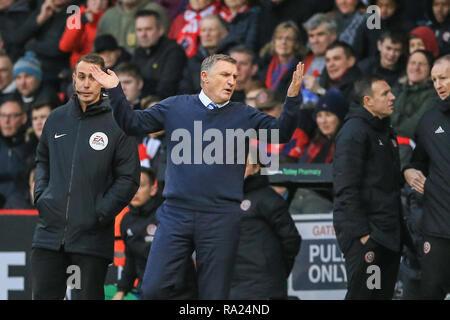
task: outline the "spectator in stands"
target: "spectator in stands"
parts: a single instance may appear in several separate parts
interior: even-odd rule
[[[362,0],[335,0],[336,9],[333,13],[333,15],[337,25],[337,32],[339,35],[339,40],[347,43],[352,46],[353,46],[356,34],[356,30],[357,31],[361,24],[365,22],[365,12],[360,10],[363,9]]]
[[[203,18],[200,22],[200,33],[199,37],[200,41],[200,45],[196,54],[187,60],[183,73],[182,79],[179,86],[179,93],[186,94],[194,94],[201,91],[199,74],[202,61],[208,56],[217,53],[224,53],[229,48],[230,42],[223,41],[228,33],[224,22],[216,15],[210,15]]]
[[[134,287],[138,294],[141,294],[140,289],[147,261],[157,226],[157,219],[155,215],[156,211],[164,200],[158,192],[158,186],[155,172],[151,169],[142,167],[140,177],[140,185],[138,190],[128,206],[129,210],[123,217],[120,224],[120,233],[125,245],[125,264],[121,278],[118,282],[118,290],[112,300],[122,300]],[[184,294],[176,298],[179,299],[187,299],[196,297],[194,275],[194,266],[190,257],[191,261],[188,265],[190,269],[187,269],[185,275],[178,280],[181,287],[186,287]],[[137,278],[138,282],[136,286],[133,285]]]
[[[427,16],[429,20],[426,25],[432,29],[435,33],[437,40],[440,54],[443,55],[450,53],[450,35],[449,37],[450,29],[450,5],[448,0],[427,0]]]
[[[237,61],[238,77],[236,81],[236,88],[231,99],[233,101],[237,101],[244,102],[246,97],[246,92],[247,88],[252,82],[254,76],[258,70],[258,66],[256,61],[256,57],[253,51],[243,45],[239,45],[230,49],[229,54],[231,57]]]
[[[9,56],[5,52],[0,50],[0,104],[9,96],[13,95],[17,88],[16,83],[14,80],[13,71],[13,65],[11,60]]]
[[[34,52],[42,64],[42,81],[52,86],[56,91],[60,91],[59,73],[69,66],[69,55],[59,49],[59,43],[66,26],[67,14],[67,8],[70,4],[71,0],[39,0],[36,10],[32,13],[27,18],[14,33],[16,42],[24,47],[28,51]]]
[[[104,59],[106,68],[113,69],[119,64],[121,63],[130,61],[132,57],[127,51],[118,45],[116,39],[112,35],[108,34],[104,34],[96,37],[94,43],[94,49],[93,51],[99,55]]]
[[[348,104],[342,93],[337,89],[331,88],[324,96],[320,98],[314,109],[313,117],[317,123],[317,127],[314,132],[298,163],[318,163],[329,164],[333,161],[335,146],[335,139],[337,134],[342,126],[346,114],[348,110]],[[333,205],[333,196],[331,190],[314,189],[306,188],[298,188],[293,196],[290,208],[291,212],[297,214],[326,213],[332,211]]]
[[[344,42],[336,41],[327,48],[326,55],[326,69],[322,74],[318,83],[316,82],[310,90],[319,95],[323,95],[331,88],[338,88],[350,103],[353,92],[353,83],[360,78],[361,73],[355,64],[356,60],[352,47]]]
[[[127,99],[133,109],[141,109],[142,90],[144,82],[141,74],[140,69],[136,64],[132,63],[122,63],[115,68],[115,72],[119,78],[122,88]]]
[[[293,267],[295,259],[300,249],[301,238],[289,212],[287,202],[269,186],[269,181],[266,175],[259,175],[260,164],[247,163],[244,178],[244,196],[240,206],[241,210],[241,217],[240,234],[229,299],[234,300],[248,300],[287,299],[288,295],[287,284],[287,279]]]
[[[325,54],[328,46],[337,39],[337,27],[336,22],[324,14],[322,13],[317,13],[306,21],[303,25],[307,32],[308,36],[308,45],[310,50],[306,56],[305,63],[306,72],[305,77],[305,86],[308,90],[311,87],[312,77],[319,77],[324,69],[326,64]]]
[[[190,58],[194,56],[197,52],[199,47],[200,25],[201,20],[207,16],[217,14],[219,9],[220,4],[220,0],[190,0],[184,12],[179,14],[172,23],[168,37],[174,40],[184,48],[187,57]]]
[[[397,32],[383,31],[377,43],[378,55],[370,56],[358,63],[358,67],[364,75],[381,75],[388,83],[392,87],[397,84],[398,78],[404,74],[404,72],[406,63],[405,62],[404,52],[406,52],[404,38],[405,40],[405,34]]]
[[[24,54],[23,44],[17,43],[16,34],[17,36],[17,31],[30,14],[30,0],[2,0],[0,3],[0,37],[3,40],[4,48],[11,59],[14,62]]]
[[[152,10],[158,12],[164,32],[167,33],[169,29],[170,22],[165,9],[157,3],[152,0],[117,0],[115,6],[107,10],[98,23],[97,34],[98,36],[106,34],[112,35],[115,39],[120,47],[126,50],[128,53],[133,54],[138,45],[137,37],[135,27],[135,16],[138,11],[143,10]]]
[[[247,86],[246,90],[246,94],[245,103],[250,106],[255,107],[256,107],[256,98],[259,93],[264,89],[266,89],[264,82],[260,80],[254,80]]]
[[[410,32],[409,43],[409,54],[411,54],[415,51],[420,49],[430,51],[435,59],[439,54],[439,50],[436,37],[433,31],[429,27],[421,26],[414,29]]]
[[[159,15],[156,11],[147,10],[137,11],[136,18],[136,32],[138,40],[138,46],[131,60],[139,66],[144,80],[143,95],[157,95],[162,98],[165,98],[176,94],[179,83],[181,79],[180,74],[184,67],[187,59],[182,47],[173,40],[167,38],[164,34],[162,22]]]
[[[271,41],[271,36],[278,25],[283,22],[291,20],[300,28],[306,20],[310,18],[314,13],[321,12],[325,12],[331,10],[333,6],[333,0],[323,0],[319,1],[309,0],[260,0],[261,11],[260,18],[261,21],[258,33],[259,37],[258,42],[258,46],[256,52],[258,52],[258,49],[264,47],[267,43]],[[300,30],[301,34],[301,40],[306,43],[306,35],[303,30]]]
[[[291,80],[292,74],[295,69],[297,64],[305,53],[304,44],[301,42],[299,29],[293,21],[287,21],[279,24],[274,31],[271,42],[266,45],[260,52],[262,59],[260,71],[260,78],[264,80],[267,88],[278,91],[281,96],[285,96],[286,92]]]
[[[402,181],[396,137],[390,126],[389,117],[393,111],[394,96],[385,80],[376,76],[364,77],[355,84],[355,96],[361,105],[350,110],[345,122],[336,139],[336,148],[333,163],[333,179],[334,199],[333,222],[339,246],[344,255],[347,275],[347,290],[346,299],[392,299],[398,271],[403,238],[400,193]],[[380,268],[382,275],[377,288],[373,291],[367,284],[370,280],[367,270],[373,264]]]
[[[421,289],[422,299],[445,299],[448,293],[448,286],[450,282],[449,261],[449,253],[450,223],[448,214],[450,207],[450,185],[447,180],[450,175],[450,159],[447,151],[450,147],[449,131],[450,125],[450,55],[448,54],[436,60],[431,71],[432,82],[439,98],[434,107],[424,114],[417,127],[415,134],[416,145],[410,165],[406,167],[403,173],[406,180],[412,188],[423,195],[423,216],[420,225],[424,238],[421,244],[421,262],[422,276],[420,285]]]
[[[408,59],[407,68],[407,82],[393,89],[393,93],[396,97],[394,104],[394,111],[391,117],[391,124],[399,136],[406,137],[413,140],[417,125],[423,114],[433,106],[433,102],[436,96],[430,76],[430,71],[433,64],[433,58],[430,52],[422,50],[418,50],[411,54]]]
[[[26,141],[30,143],[33,150],[34,155],[37,145],[42,134],[42,131],[45,123],[52,110],[56,108],[55,102],[50,101],[37,101],[32,104],[31,113],[31,127],[28,128],[26,137]]]
[[[59,43],[59,49],[64,52],[71,53],[70,60],[70,66],[72,69],[80,57],[89,53],[92,51],[93,44],[97,33],[97,27],[100,20],[104,13],[107,9],[109,4],[109,0],[87,0],[86,5],[82,5],[79,12],[69,17],[67,20],[66,28]],[[80,23],[80,26],[75,28],[72,24],[74,20],[78,23]]]
[[[382,32],[387,30],[394,31],[406,31],[404,27],[401,11],[401,0],[372,0],[369,4],[378,6],[379,10],[380,24],[380,28],[375,28],[369,29],[368,25],[368,21],[370,18],[369,24],[374,22],[373,14],[377,14],[372,12],[363,23],[359,26],[353,44],[353,46],[357,59],[363,59],[367,57],[377,55],[377,42]]]
[[[0,106],[0,168],[0,208],[18,209],[25,208],[29,202],[28,197],[28,188],[27,184],[28,178],[28,173],[33,157],[32,151],[29,144],[25,142],[25,135],[27,119],[27,115],[22,107],[22,102],[13,98],[7,98]]]
[[[256,6],[252,7],[249,4],[249,0],[224,0],[219,10],[219,16],[226,22],[228,31],[228,37],[239,43],[244,45],[252,50],[256,50],[257,47],[259,23],[265,23],[260,20],[260,7]]]
[[[13,70],[13,74],[17,87],[17,93],[20,97],[23,104],[22,108],[27,114],[29,119],[31,115],[31,106],[33,102],[45,100],[46,101],[52,101],[55,103],[59,103],[59,99],[53,87],[42,82],[43,73],[41,69],[41,63],[32,52],[27,52],[24,57],[20,58],[15,64]]]

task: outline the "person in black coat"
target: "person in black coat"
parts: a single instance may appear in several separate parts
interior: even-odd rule
[[[118,282],[118,291],[112,300],[121,300],[133,288],[135,279],[139,279],[136,287],[138,294],[143,277],[149,253],[157,226],[156,210],[161,205],[164,200],[158,191],[158,187],[155,173],[152,169],[141,167],[140,186],[137,192],[131,201],[129,206],[129,212],[124,215],[120,225],[121,236],[125,244],[125,254],[126,258],[124,267],[121,278]],[[196,297],[194,275],[194,264],[190,263],[185,275],[180,275],[180,280],[184,282],[179,285],[186,285],[186,290],[183,295],[176,298],[183,299],[193,298]]]
[[[132,62],[136,64],[141,68],[141,72],[144,79],[143,95],[156,95],[162,98],[166,98],[176,94],[181,77],[181,73],[185,65],[187,58],[183,48],[174,41],[165,36],[161,18],[157,12],[149,10],[142,10],[137,13],[135,18],[136,26],[136,33],[139,45],[136,49],[132,58]]]
[[[248,300],[287,299],[287,279],[291,271],[300,248],[301,238],[288,210],[288,205],[283,198],[270,187],[267,176],[259,174],[260,165],[248,163],[245,171],[244,194],[244,199],[241,203],[241,223],[239,244],[235,263],[231,289],[229,298],[233,300]]]
[[[402,225],[400,192],[402,181],[398,148],[395,135],[391,129],[389,118],[393,111],[394,96],[385,80],[379,77],[372,76],[363,78],[355,84],[355,94],[362,106],[351,108],[344,124],[337,136],[333,170],[334,205],[333,222],[339,247],[344,254],[348,281],[346,299],[392,299],[399,266],[402,241]],[[369,267],[378,266],[382,275],[377,286],[375,282],[375,289],[371,290],[367,284],[373,272]]]

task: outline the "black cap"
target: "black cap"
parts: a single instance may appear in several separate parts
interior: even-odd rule
[[[116,40],[113,36],[109,34],[104,34],[106,35],[102,35],[95,38],[94,47],[95,53],[100,53],[106,51],[111,51],[119,49],[119,47]]]

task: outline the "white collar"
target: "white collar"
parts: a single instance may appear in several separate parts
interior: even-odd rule
[[[204,92],[202,89],[199,95],[199,98],[204,106],[207,107],[208,107],[209,104],[213,102]],[[220,108],[228,104],[231,101],[226,101],[225,103],[221,104],[215,104],[216,106]]]

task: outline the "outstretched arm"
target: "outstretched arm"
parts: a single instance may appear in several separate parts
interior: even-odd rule
[[[143,135],[159,131],[164,129],[164,117],[166,106],[159,104],[145,110],[133,110],[126,98],[121,87],[119,79],[113,71],[109,69],[105,72],[101,70],[99,66],[93,65],[89,68],[95,80],[101,84],[107,90],[111,106],[113,110],[114,118],[121,129],[128,135]]]

